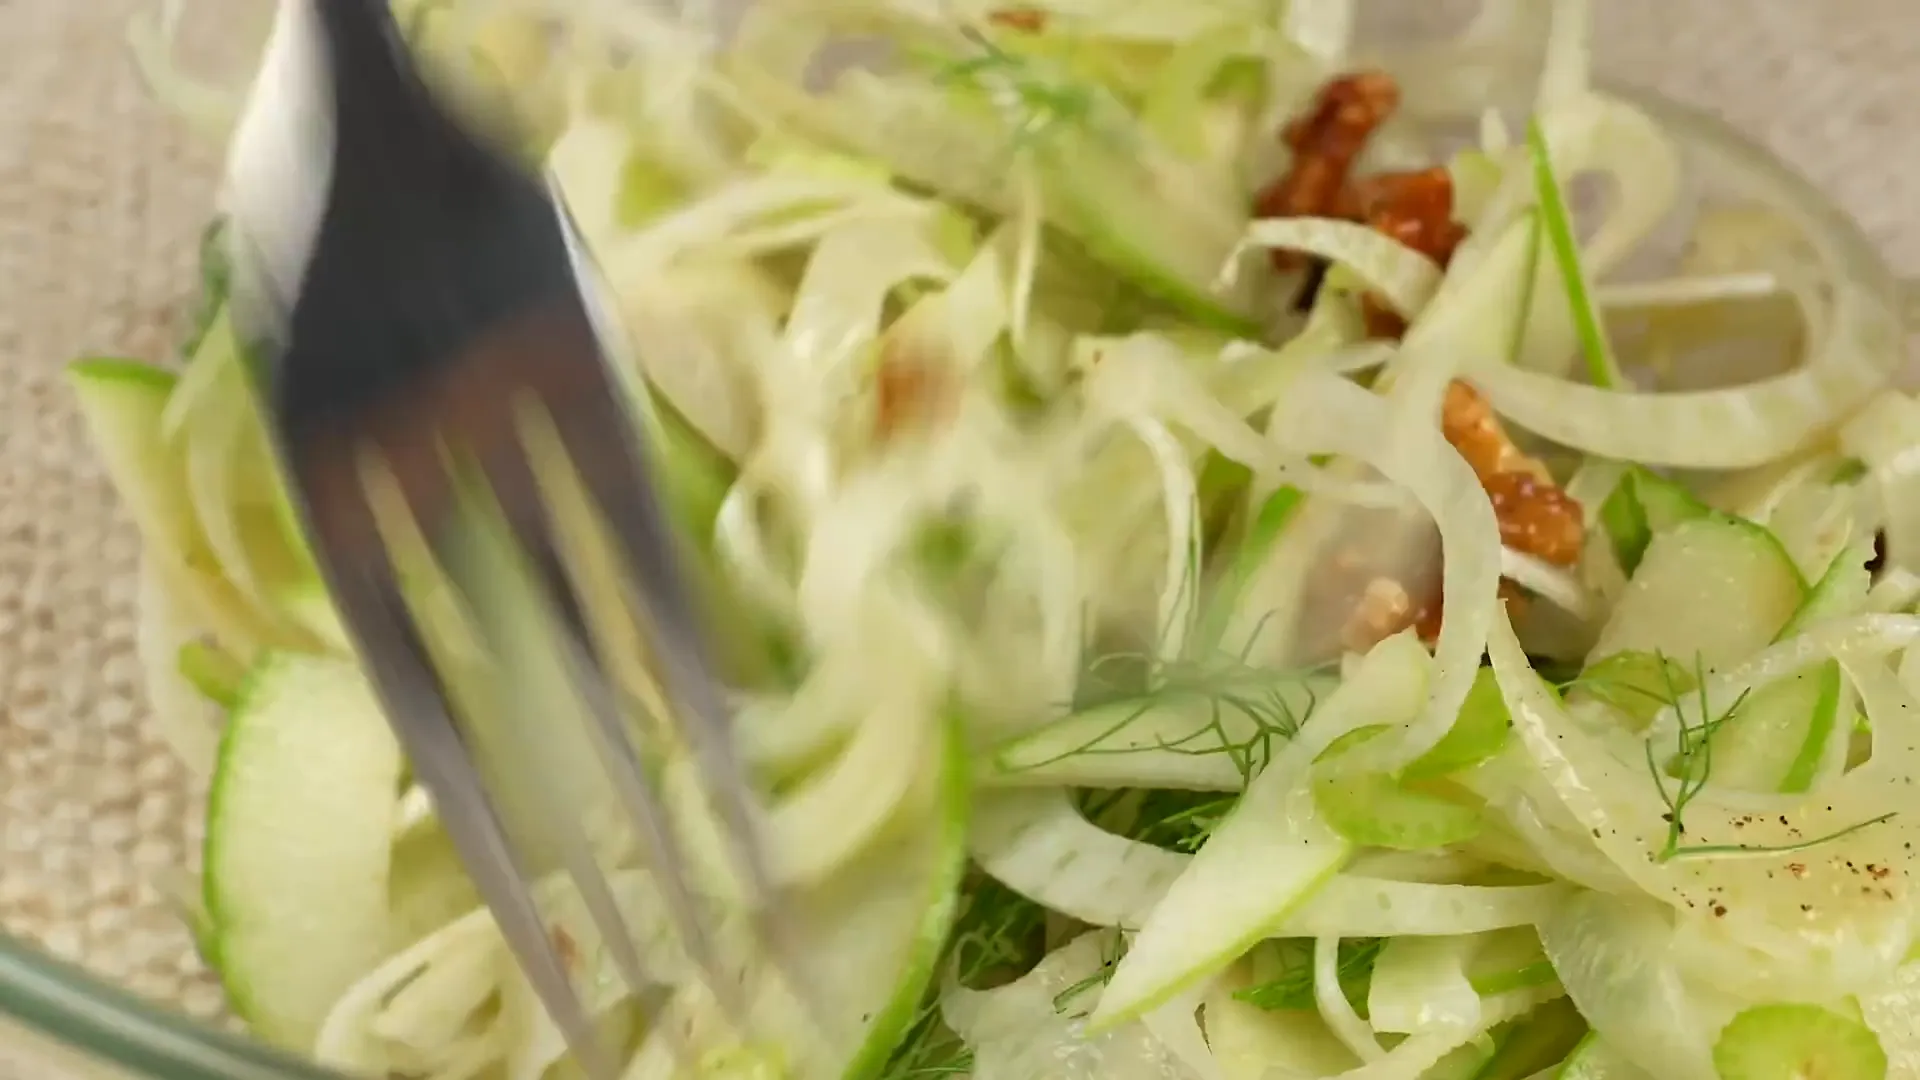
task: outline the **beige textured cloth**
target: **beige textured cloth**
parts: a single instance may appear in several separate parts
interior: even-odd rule
[[[98,351],[162,359],[174,337],[175,312],[195,287],[193,239],[209,206],[217,152],[149,104],[122,45],[125,22],[145,0],[0,0],[0,926],[149,996],[213,1017],[219,998],[152,883],[191,860],[199,794],[147,730],[133,638],[137,543],[92,457],[59,370],[75,354]],[[1909,0],[1600,0],[1600,70],[1709,108],[1767,142],[1835,194],[1904,273],[1920,271],[1920,8]],[[268,0],[201,0],[188,32],[189,55],[237,72]],[[79,1075],[0,1029],[0,1080],[64,1080]]]

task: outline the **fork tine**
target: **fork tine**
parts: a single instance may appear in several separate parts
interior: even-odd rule
[[[687,876],[675,868],[685,866],[684,855],[668,821],[666,809],[641,773],[638,758],[619,732],[620,717],[605,684],[590,676],[578,639],[570,641],[576,684],[589,703],[592,725],[609,774],[628,814],[642,823],[643,843],[656,860],[653,877],[665,897],[666,907],[689,957],[703,974],[709,990],[731,1016],[746,1017],[746,1003],[699,913],[700,903],[689,888]],[[616,949],[616,964],[639,966],[638,955],[628,946],[625,956]],[[626,924],[616,908],[611,911],[612,924],[626,935]]]
[[[629,722],[609,681],[595,677],[594,649],[588,643],[605,637],[589,628],[594,619],[583,611],[584,584],[576,578],[575,564],[556,548],[564,542],[540,496],[532,464],[518,453],[507,452],[515,445],[509,439],[485,465],[491,491],[476,492],[474,499],[488,503],[480,512],[490,520],[503,523],[517,548],[512,554],[544,586],[549,616],[559,635],[564,676],[587,710],[587,728],[599,762],[637,833],[670,917],[689,957],[706,978],[713,993],[731,1005],[731,980],[706,925],[701,903],[682,868],[691,865],[666,806],[647,779],[644,764],[631,739]],[[575,842],[569,868],[593,914],[611,940],[615,962],[637,995],[649,982],[626,919],[619,910],[591,852]],[[603,657],[599,669],[611,670],[612,657]],[[599,653],[612,647],[601,639]]]
[[[400,596],[398,583],[384,557],[377,553],[362,565],[344,566],[323,556],[335,598],[354,637],[361,662],[421,784],[430,795],[441,822],[534,991],[587,1072],[594,1080],[611,1080],[618,1074],[574,987],[531,891],[524,884],[528,879],[447,706],[446,692],[427,660],[426,651]]]
[[[628,571],[615,575],[626,591],[630,609],[646,616],[639,621],[649,649],[661,665],[670,701],[686,711],[685,722],[676,725],[706,782],[700,786],[722,820],[738,866],[744,871],[752,906],[763,906],[773,893],[770,873],[757,840],[758,832],[747,800],[743,769],[732,744],[729,715],[706,645],[705,630],[678,566],[677,543],[652,492],[654,483],[637,435],[645,426],[624,401],[625,390],[607,377],[603,359],[601,393],[568,399],[565,425],[543,422],[600,518]],[[676,710],[668,709],[668,722],[676,718]]]

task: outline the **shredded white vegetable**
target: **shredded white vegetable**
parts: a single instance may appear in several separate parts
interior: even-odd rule
[[[491,719],[543,816],[578,815],[587,844],[521,843],[559,956],[627,1076],[1029,1080],[1420,1080],[1487,1074],[1743,1079],[1716,1062],[1884,1053],[1890,1078],[1920,1074],[1920,906],[1920,403],[1892,386],[1904,352],[1900,294],[1860,233],[1788,170],[1715,122],[1649,96],[1593,88],[1589,2],[1490,0],[1455,39],[1359,52],[1352,0],[758,4],[733,27],[704,3],[674,13],[608,0],[420,0],[395,9],[425,63],[465,104],[509,113],[565,200],[601,275],[612,341],[711,640],[777,902],[754,916],[647,650],[608,628],[618,572],[562,544],[635,722],[714,940],[685,942],[660,903],[650,854],[567,729],[575,695],[539,691],[547,626],[457,573],[431,598],[459,631],[457,705]],[[220,710],[246,711],[260,655],[345,648],[252,411],[241,344],[264,278],[290,296],[317,222],[329,148],[290,90],[316,58],[287,4],[247,100],[178,67],[173,0],[128,29],[151,90],[198,130],[232,141],[221,203],[264,249],[214,241],[187,368],[165,386],[78,364],[75,379],[112,475],[148,542],[140,658],[170,743],[213,777],[252,766],[219,746]],[[426,775],[399,797],[386,957],[335,1004],[309,1054],[356,1074],[543,1080],[587,1074],[445,846]],[[1346,170],[1302,159],[1328,81],[1366,69],[1393,79],[1400,102]],[[287,951],[342,949],[298,933],[303,903],[262,893],[185,904],[209,958],[284,921]],[[615,949],[560,868],[603,871],[635,949]],[[326,821],[224,822],[281,847],[327,858]],[[1732,1018],[1760,1006],[1831,1012],[1754,1037]],[[234,1000],[271,1003],[277,986],[255,977]]]

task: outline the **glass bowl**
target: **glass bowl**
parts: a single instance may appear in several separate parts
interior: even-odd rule
[[[96,465],[59,370],[69,357],[95,351],[164,359],[183,300],[194,292],[194,242],[210,205],[219,148],[151,103],[127,56],[126,26],[156,0],[14,0],[0,6],[0,231],[0,549],[0,931],[0,1079],[322,1080],[329,1074],[236,1035],[166,898],[166,884],[195,860],[200,785],[151,735],[135,637],[139,546]],[[1904,106],[1920,95],[1920,11],[1897,0],[1830,0],[1819,12],[1794,0],[1758,0],[1735,7],[1701,0],[1613,0],[1599,7],[1596,67],[1671,125],[1712,146],[1688,159],[1753,161],[1837,219],[1860,223],[1841,232],[1850,272],[1890,290],[1888,267],[1920,266],[1920,118]],[[268,0],[200,0],[183,32],[188,61],[238,71],[263,30]],[[1465,5],[1422,0],[1364,0],[1363,37],[1402,46],[1446,33],[1466,16]],[[1513,56],[1512,71],[1524,77],[1538,56]]]

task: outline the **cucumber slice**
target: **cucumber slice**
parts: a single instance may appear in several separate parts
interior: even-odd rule
[[[1875,553],[1871,538],[1850,544],[1837,555],[1809,590],[1803,602],[1779,633],[1777,641],[1793,637],[1824,620],[1854,614],[1863,610],[1872,584],[1872,572],[1867,568]]]
[[[1810,787],[1838,717],[1843,685],[1839,663],[1830,659],[1811,670],[1765,688],[1740,709],[1733,722],[1714,739],[1717,779],[1731,787],[1755,791],[1805,792]],[[1827,619],[1846,616],[1863,610],[1873,577],[1866,565],[1874,553],[1871,539],[1850,544],[1833,559],[1774,640],[1786,640]]]
[[[1861,1023],[1812,1004],[1766,1004],[1743,1010],[1722,1030],[1713,1050],[1713,1062],[1722,1080],[1802,1080],[1815,1077],[1836,1080],[1882,1080],[1887,1075],[1888,1059],[1873,1031]]]
[[[1654,535],[1639,566],[1589,656],[1588,664],[1624,651],[1659,653],[1690,667],[1696,661],[1709,670],[1743,660],[1772,641],[1805,599],[1806,586],[1791,559],[1768,530],[1742,519],[1715,515],[1686,521]]]
[[[1511,719],[1492,668],[1483,667],[1479,671],[1453,725],[1438,743],[1402,771],[1402,780],[1435,779],[1463,771],[1494,757],[1506,746],[1511,728]]]
[[[389,914],[392,831],[402,769],[401,753],[367,684],[349,662],[272,652],[255,664],[231,716],[210,792],[204,853],[206,906],[212,925],[213,961],[235,1009],[262,1039],[292,1049],[309,1050],[331,1007],[346,989],[375,966],[390,948]]]
[[[1683,522],[1712,515],[1715,511],[1685,488],[1641,466],[1628,467],[1600,507],[1599,520],[1609,539],[1620,567],[1630,575],[1637,569],[1654,534]]]
[[[1569,700],[1601,700],[1619,712],[1635,731],[1642,730],[1656,713],[1695,688],[1695,671],[1673,658],[1640,651],[1626,651],[1613,654],[1585,668],[1571,689]]]
[[[1596,1032],[1589,1032],[1566,1058],[1554,1075],[1557,1080],[1654,1080],[1651,1076],[1637,1065],[1615,1051]]]
[[[1463,842],[1478,834],[1482,817],[1475,808],[1407,786],[1393,776],[1377,773],[1353,773],[1326,766],[1348,750],[1389,730],[1379,725],[1356,729],[1328,746],[1317,761],[1311,779],[1314,802],[1324,821],[1343,837],[1357,845],[1410,851],[1431,849]]]
[[[1712,736],[1714,782],[1735,790],[1800,792],[1808,788],[1837,719],[1842,689],[1842,675],[1838,661],[1828,660],[1811,669],[1765,687],[1748,698]]]
[[[1105,1031],[1163,1005],[1226,966],[1269,933],[1335,875],[1353,853],[1353,845],[1322,820],[1313,797],[1302,787],[1311,766],[1309,743],[1291,742],[1252,781],[1148,918],[1118,966],[1089,1023],[1089,1032]],[[1425,673],[1428,656],[1410,634],[1388,639],[1371,651],[1317,713],[1311,730],[1336,737],[1366,721],[1412,718],[1423,702],[1427,680],[1408,673]]]

